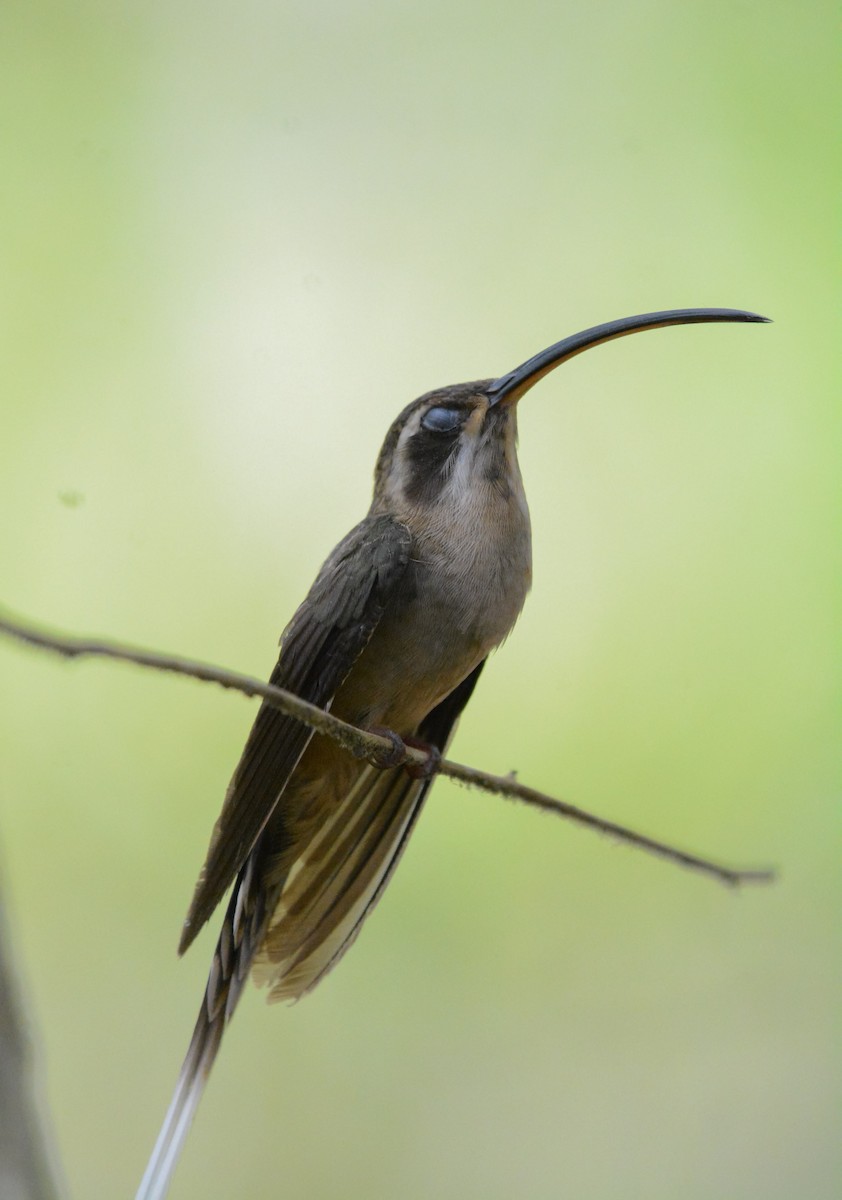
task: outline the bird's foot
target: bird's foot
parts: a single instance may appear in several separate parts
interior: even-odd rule
[[[376,751],[367,760],[376,767],[386,769],[400,765],[405,761],[406,753],[406,743],[394,730],[381,726],[372,726],[368,728],[368,732],[385,739],[391,743],[390,748]]]
[[[403,738],[393,730],[383,726],[371,726],[368,731],[386,739],[391,743],[390,748],[372,754],[368,761],[378,768],[385,769],[403,765],[412,779],[427,779],[437,771],[442,759],[441,751],[436,746],[417,738],[409,737]],[[425,752],[426,761],[422,763],[407,760],[406,752],[408,747]]]
[[[404,739],[406,746],[422,751],[426,756],[426,761],[421,764],[413,761],[405,763],[405,768],[408,774],[414,779],[426,780],[437,772],[442,760],[442,753],[438,747],[421,739],[408,737]]]

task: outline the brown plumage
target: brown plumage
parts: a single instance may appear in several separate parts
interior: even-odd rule
[[[624,319],[563,340],[503,377],[431,391],[405,408],[387,433],[376,467],[374,495],[369,514],[336,546],[286,630],[271,681],[361,727],[386,727],[444,753],[489,652],[507,636],[521,609],[532,579],[529,517],[516,452],[516,401],[550,369],[589,346],[642,329],[702,321],[763,320],[751,314],[725,310],[686,310]],[[183,929],[179,950],[185,951],[233,883],[199,1014],[175,1093],[138,1194],[138,1200],[163,1197],[224,1032],[250,972],[274,999],[297,999],[316,985],[349,947],[391,877],[429,790],[430,780],[415,778],[401,768],[382,770],[356,759],[279,711],[262,705],[228,790]]]

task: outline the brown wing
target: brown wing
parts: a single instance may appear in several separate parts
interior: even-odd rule
[[[271,987],[270,999],[296,999],[315,987],[351,945],[391,877],[416,822],[433,779],[415,779],[401,768],[384,771],[363,763],[342,802],[326,818],[293,863],[272,911],[263,915],[264,890],[258,865],[251,880],[246,869],[238,886],[244,893],[240,910],[255,913],[253,944],[258,947],[253,970],[256,983]],[[455,728],[456,722],[472,692],[484,664],[480,665],[420,723],[415,736],[445,752]],[[267,920],[265,936],[255,932]]]
[[[370,638],[407,564],[411,539],[407,528],[387,516],[365,519],[342,540],[325,563],[303,604],[296,611],[281,640],[281,654],[269,680],[321,707],[327,706]],[[178,953],[183,953],[214,910],[247,857],[313,735],[311,729],[263,703],[259,711],[227,793],[183,929]]]

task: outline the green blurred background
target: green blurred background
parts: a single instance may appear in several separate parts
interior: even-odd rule
[[[777,323],[666,330],[604,347],[566,366],[529,395],[521,414],[522,463],[534,519],[535,587],[519,627],[490,665],[461,725],[453,757],[521,778],[620,821],[731,863],[782,865],[777,887],[737,893],[506,802],[438,784],[389,893],[341,968],[298,1007],[273,1009],[249,990],[232,1025],[173,1186],[173,1197],[592,1200],[823,1200],[839,1194],[839,1058],[834,1044],[839,766],[832,738],[838,522],[831,377],[832,6],[828,3],[466,4],[27,4],[11,0],[0,11],[2,350],[0,602],[40,622],[203,658],[265,676],[279,633],[332,544],[365,512],[378,444],[399,407],[429,387],[504,371],[553,340],[598,321],[657,308],[712,304],[756,308]],[[131,1196],[166,1108],[203,987],[213,933],[179,963],[174,946],[207,839],[256,706],[215,689],[107,664],[68,666],[5,642],[0,645],[0,863],[61,1158],[76,1200]]]

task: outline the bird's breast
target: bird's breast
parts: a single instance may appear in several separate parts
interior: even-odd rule
[[[531,582],[531,542],[526,504],[513,510],[511,504],[486,519],[454,522],[452,526],[432,523],[413,530],[413,543],[407,570],[371,640],[338,693],[332,711],[356,724],[388,726],[406,735],[506,637],[520,613]]]

